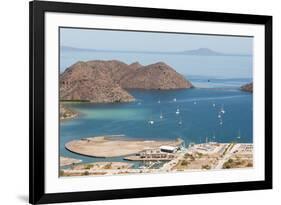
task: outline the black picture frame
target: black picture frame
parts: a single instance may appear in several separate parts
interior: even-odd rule
[[[36,1],[32,1],[29,8],[30,14],[29,24],[30,24],[29,34],[30,50],[30,84],[29,89],[30,93],[29,124],[30,139],[29,150],[30,154],[29,161],[29,203],[34,204],[82,201],[101,200],[131,198],[162,196],[207,193],[238,191],[268,189],[272,189],[272,17],[270,16],[239,14],[193,11],[145,8],[129,7],[71,3]],[[94,191],[63,193],[45,193],[45,163],[44,159],[45,151],[44,137],[45,127],[45,101],[44,58],[45,20],[44,16],[46,12],[76,13],[83,14],[91,14],[117,16],[144,17],[168,19],[194,20],[214,22],[240,23],[247,24],[257,24],[265,26],[265,111],[265,180],[261,181],[253,181],[229,183],[209,184],[192,185],[129,189],[98,191]]]

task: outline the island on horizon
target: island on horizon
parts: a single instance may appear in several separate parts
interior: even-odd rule
[[[128,53],[143,54],[141,53],[150,54],[160,54],[179,55],[189,55],[208,56],[251,56],[251,54],[245,53],[228,53],[218,52],[209,48],[200,48],[191,50],[173,51],[168,52],[162,51],[155,51],[135,50],[106,50],[102,49],[82,48],[65,46],[61,46],[61,49],[65,51],[92,52],[100,52],[119,53]]]

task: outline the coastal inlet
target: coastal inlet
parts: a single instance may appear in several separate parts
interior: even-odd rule
[[[72,152],[66,149],[66,144],[74,140],[80,140],[95,136],[122,135],[133,140],[142,140],[146,141],[157,140],[163,141],[169,140],[174,141],[179,137],[185,142],[186,148],[190,144],[201,144],[206,142],[206,138],[210,141],[214,141],[220,143],[227,143],[231,142],[240,143],[252,143],[252,94],[235,88],[219,89],[199,89],[195,88],[190,90],[164,91],[148,91],[137,90],[131,91],[132,95],[136,98],[136,101],[128,103],[93,104],[89,103],[66,103],[67,107],[79,113],[74,119],[61,121],[60,130],[60,155],[71,158],[82,160],[83,163],[110,163],[114,162],[129,163],[124,158],[115,156],[103,158],[90,157]],[[137,168],[150,165],[141,161],[130,161],[132,168]],[[111,138],[117,139],[121,136],[112,136]],[[223,107],[224,114],[220,114]],[[179,108],[179,114],[176,113]],[[162,162],[159,166],[163,166]]]
[[[253,132],[252,127],[253,102],[251,89],[244,90],[240,87],[252,81],[249,79],[225,79],[188,77],[188,81],[182,76],[163,63],[158,63],[148,66],[133,64],[128,65],[113,61],[106,63],[102,61],[92,61],[88,63],[79,62],[62,73],[61,88],[61,107],[66,111],[61,113],[60,132],[60,156],[68,159],[61,168],[60,176],[68,176],[117,174],[165,171],[199,170],[252,167]],[[167,85],[160,80],[155,81],[161,72],[161,78],[166,79]],[[131,81],[126,81],[126,76],[139,76]],[[173,82],[174,76],[178,77],[180,83]],[[115,68],[117,72],[107,72]],[[150,80],[142,82],[141,78]],[[118,73],[117,77],[111,73]],[[129,69],[133,69],[132,75]],[[98,75],[102,78],[94,78]]]

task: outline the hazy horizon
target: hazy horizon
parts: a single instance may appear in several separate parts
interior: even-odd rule
[[[192,76],[197,75],[203,76],[230,77],[252,78],[252,66],[253,44],[253,37],[210,35],[186,34],[170,33],[123,31],[67,28],[60,28],[60,38],[61,60],[67,62],[62,62],[60,68],[61,73],[69,66],[79,60],[85,61],[88,60],[119,60],[129,64],[137,61],[144,65],[155,63],[159,61],[163,61],[171,66],[178,72],[184,75],[188,75]],[[62,49],[63,47],[76,48],[71,51],[71,49]],[[185,51],[195,51],[196,52],[191,54]]]
[[[219,52],[215,50],[206,47],[202,47],[195,49],[187,50],[189,49],[174,51],[163,51],[155,50],[151,51],[143,50],[122,50],[102,49],[90,48],[74,47],[65,45],[61,45],[61,49],[70,50],[88,51],[93,52],[122,52],[127,53],[131,52],[135,53],[154,54],[166,54],[185,55],[197,55],[202,56],[200,55],[207,56],[252,56],[252,54],[240,53],[227,53]]]

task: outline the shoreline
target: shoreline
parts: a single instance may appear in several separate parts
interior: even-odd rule
[[[61,156],[60,157],[60,167],[62,167],[72,165],[77,164],[82,162],[82,160],[72,158]]]
[[[107,162],[81,163],[77,165],[73,165],[72,168],[66,169],[61,169],[65,176],[106,175],[128,174],[147,173],[166,173],[187,171],[185,172],[194,171],[219,170],[244,169],[253,167],[253,143],[228,143],[208,142],[206,143],[189,145],[188,147],[182,147],[174,153],[167,153],[174,156],[172,158],[163,160],[156,155],[155,158],[139,158],[140,160],[124,162],[117,162],[113,161]],[[105,169],[99,166],[97,170],[94,167],[99,164],[110,164],[110,166]],[[134,162],[142,162],[142,166],[134,167],[130,165]],[[129,156],[138,158],[140,153],[129,155]],[[89,166],[92,166],[91,171],[84,168]],[[166,151],[161,150],[160,154],[167,154]],[[157,151],[160,147],[157,147],[151,150]],[[164,163],[158,168],[160,161]],[[122,165],[122,167],[118,167],[118,163]],[[128,157],[124,157],[125,161]]]
[[[66,121],[67,120],[71,120],[79,116],[79,112],[76,111],[70,108],[68,107],[70,106],[65,106],[65,103],[60,102],[59,104],[59,108],[60,122]]]

